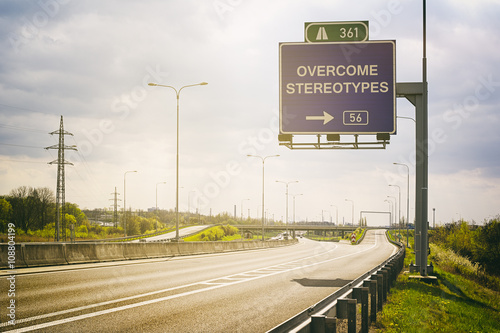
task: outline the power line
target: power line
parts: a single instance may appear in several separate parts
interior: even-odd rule
[[[0,106],[4,106],[10,108],[32,112],[39,113],[47,114],[48,113],[43,113],[43,112],[30,109],[21,107],[14,106],[0,103]]]
[[[27,161],[23,160],[4,159],[0,158],[0,161],[16,162],[23,163],[30,163],[41,164],[45,164],[46,162]]]
[[[104,192],[101,187],[99,182],[95,180],[94,175],[95,174],[91,168],[87,160],[83,154],[79,151],[77,150],[76,152],[79,158],[80,158],[78,162],[82,162],[78,164],[83,164],[85,170],[89,181],[87,181],[85,189],[89,192],[91,196],[95,198],[95,194],[93,193],[98,193],[102,196]],[[75,170],[80,178],[84,181],[84,179],[78,171],[78,167],[75,167]],[[73,136],[71,139],[75,142],[75,146],[77,143]],[[97,203],[97,198],[96,201]]]
[[[15,130],[24,131],[40,133],[46,133],[46,131],[38,129],[30,128],[23,127],[10,125],[4,124],[0,124],[0,127]]]
[[[32,146],[24,145],[12,144],[4,143],[0,143],[0,145],[11,146],[17,147],[30,148],[42,149],[43,147]]]

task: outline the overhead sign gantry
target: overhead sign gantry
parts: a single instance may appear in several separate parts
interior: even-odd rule
[[[432,266],[427,265],[428,244],[428,108],[426,39],[426,0],[423,0],[423,39],[422,82],[395,83],[395,41],[368,41],[368,22],[330,22],[306,23],[305,34],[306,43],[280,43],[280,125],[279,144],[294,149],[384,149],[389,142],[390,135],[396,133],[396,122],[395,97],[405,97],[415,106],[416,116],[415,143],[416,147],[415,226],[415,251],[416,263],[411,269],[419,270],[421,275],[426,276],[428,272],[432,272]],[[293,138],[297,134],[312,134],[318,136],[316,141],[298,141]],[[340,141],[340,134],[354,134],[354,140],[350,142]],[[376,141],[367,141],[359,140],[363,135],[376,133]]]
[[[357,22],[318,22],[305,24],[305,43],[280,43],[279,57],[280,63],[280,133],[279,138],[280,144],[292,149],[358,149],[362,147],[366,149],[383,149],[389,142],[390,135],[396,133],[396,116],[395,41],[368,41],[368,21]],[[294,135],[316,135],[314,142],[302,142],[293,139]],[[368,142],[359,136],[369,134],[377,135],[377,142]],[[354,135],[354,141],[347,142],[339,140],[341,135]]]

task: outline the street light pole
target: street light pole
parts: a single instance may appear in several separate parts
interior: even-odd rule
[[[241,202],[241,208],[240,206],[241,212],[240,212],[241,214],[241,219],[243,222],[243,202],[247,200],[251,200],[248,198],[244,199],[242,199]]]
[[[197,191],[193,190],[189,192],[188,195],[188,221],[190,217],[190,213],[191,213],[190,211],[191,193],[197,193],[195,192]]]
[[[127,235],[127,227],[126,210],[126,174],[129,173],[135,173],[138,171],[126,171],[124,174],[124,230],[125,238]]]
[[[390,186],[397,187],[398,189],[398,197],[399,195],[398,204],[398,224],[399,234],[401,233],[400,226],[401,222],[400,218],[401,212],[401,193],[400,186],[398,185],[388,185]]]
[[[296,194],[291,196],[293,196],[293,221],[294,225],[296,221],[295,218],[295,198],[296,196],[300,196],[304,194]]]
[[[395,199],[394,200],[394,221],[396,218],[396,209],[397,199],[395,197],[391,196],[387,196],[387,198]],[[392,200],[391,203],[392,205]],[[391,222],[392,224],[392,221]]]
[[[407,217],[406,228],[407,234],[406,232],[407,243],[406,245],[408,249],[409,242],[408,244],[409,234],[409,188],[410,176],[409,169],[408,165],[400,163],[392,163],[395,165],[401,165],[406,167],[407,169]]]
[[[354,226],[354,201],[349,199],[345,199],[345,201],[350,201],[352,204],[352,226]]]
[[[166,182],[160,182],[156,184],[156,202],[155,207],[156,223],[156,231],[158,231],[158,216],[157,212],[158,208],[157,199],[157,193],[158,185],[161,184],[166,184]]]
[[[336,225],[338,225],[338,207],[335,205],[329,205],[336,208]]]
[[[184,88],[202,85],[207,85],[207,82],[201,82],[201,83],[183,86],[178,90],[172,86],[164,85],[153,83],[148,83],[149,86],[154,86],[170,88],[174,90],[176,94],[177,106],[177,139],[176,162],[176,241],[179,241],[179,97],[181,92]]]
[[[281,155],[275,155],[267,156],[263,157],[259,155],[247,155],[247,157],[256,157],[261,159],[262,161],[262,241],[264,241],[264,224],[265,216],[264,201],[265,203],[264,194],[265,183],[264,180],[264,170],[265,160],[270,157],[278,157]]]
[[[386,200],[383,201],[386,202],[390,204],[390,220],[389,227],[391,227],[392,222],[392,218],[393,210],[392,201],[386,199]]]
[[[298,181],[290,181],[288,182],[284,181],[280,181],[276,180],[276,182],[283,183],[286,185],[286,194],[285,192],[286,198],[286,212],[285,216],[286,220],[286,230],[287,238],[289,233],[288,228],[288,185],[291,183],[298,183]]]

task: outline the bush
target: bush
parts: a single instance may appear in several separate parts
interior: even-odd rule
[[[225,225],[227,226],[221,226],[222,230],[224,231],[224,235],[227,236],[232,236],[238,233],[239,232],[238,228],[234,227],[230,225]]]
[[[470,261],[469,259],[460,255],[449,249],[443,248],[430,242],[431,255],[428,257],[433,261],[443,270],[454,274],[458,274],[468,279],[476,282],[484,286],[497,291],[500,291],[500,279],[494,276],[490,276],[479,263]]]
[[[452,250],[456,253],[468,258],[473,262],[478,262],[488,273],[500,276],[500,244],[500,218],[496,217],[488,222],[484,225],[472,230],[471,226],[466,222],[455,222],[435,229],[430,232],[430,241]]]
[[[88,236],[88,230],[86,225],[80,225],[75,231],[75,237],[78,238],[87,238]]]
[[[500,276],[500,222],[498,218],[496,218],[474,232],[473,239],[474,246],[472,250],[472,257],[479,262],[492,274]]]
[[[455,251],[461,255],[470,258],[472,257],[472,245],[473,247],[472,238],[472,233],[469,228],[468,224],[466,222],[463,222],[452,225],[453,231],[449,232],[446,238],[446,244]]]

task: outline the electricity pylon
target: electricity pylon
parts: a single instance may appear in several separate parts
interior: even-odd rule
[[[113,223],[115,228],[117,227],[118,219],[118,205],[117,201],[121,201],[121,199],[119,199],[118,200],[117,195],[119,195],[115,186],[115,192],[110,194],[114,195],[114,198],[109,200],[113,200],[114,202],[113,206],[114,210],[113,217]]]
[[[60,242],[60,238],[61,216],[62,218],[62,228],[64,241],[66,238],[66,230],[65,207],[65,171],[64,164],[74,165],[64,159],[64,152],[66,149],[73,150],[77,150],[75,145],[69,146],[65,146],[64,141],[64,136],[69,135],[73,136],[73,134],[64,130],[63,123],[63,117],[61,114],[60,126],[59,130],[49,133],[50,135],[59,134],[59,144],[44,148],[47,149],[58,149],[58,159],[47,164],[58,164],[57,177],[56,204],[56,241]]]

